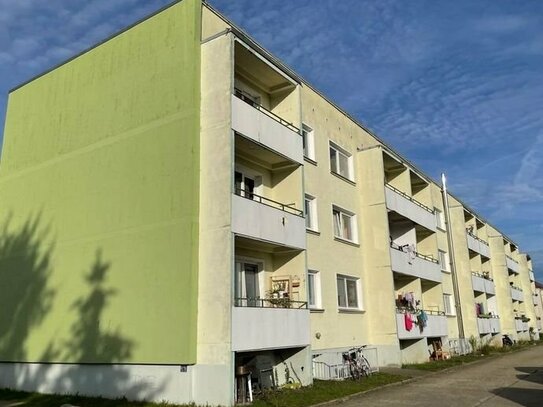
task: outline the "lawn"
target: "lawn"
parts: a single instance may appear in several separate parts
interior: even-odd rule
[[[392,383],[406,380],[405,376],[378,373],[359,381],[346,380],[342,381],[315,381],[313,385],[297,389],[286,389],[266,392],[262,397],[254,401],[252,406],[259,407],[297,407],[308,406],[322,402],[332,400]],[[174,407],[179,406],[165,403],[159,404],[143,402],[131,402],[121,399],[113,400],[101,398],[95,398],[76,396],[65,396],[30,393],[8,390],[0,390],[0,400],[19,402],[24,402],[23,406],[56,407],[66,404],[88,407],[154,407],[163,406]]]

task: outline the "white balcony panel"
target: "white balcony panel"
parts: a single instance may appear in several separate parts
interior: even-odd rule
[[[303,164],[303,151],[302,138],[299,134],[280,123],[269,116],[233,95],[232,96],[232,128],[244,136],[261,144],[298,163]]]
[[[233,307],[232,320],[232,351],[245,351],[269,349],[283,348],[302,347],[309,345],[310,341],[310,310],[304,309],[262,308],[240,307]]]
[[[524,322],[520,319],[515,319],[515,324],[517,332],[529,331],[529,324],[528,322]]]
[[[405,327],[405,318],[404,314],[396,314],[398,338],[401,340],[408,339],[417,339],[427,337],[442,337],[447,336],[448,332],[447,323],[447,317],[443,315],[428,315],[427,326],[421,331],[417,325],[413,325],[412,329],[409,332]]]
[[[489,245],[484,242],[477,239],[468,233],[466,233],[467,239],[468,248],[473,251],[482,255],[487,258],[490,258],[490,252]]]
[[[494,281],[488,280],[489,279],[484,279],[485,289],[486,294],[495,295],[495,285]]]
[[[534,272],[533,271],[529,271],[530,282],[531,280],[532,282],[536,280],[535,279]]]
[[[436,231],[436,221],[435,214],[430,212],[411,201],[399,193],[385,186],[386,204],[388,209],[394,211],[420,225],[432,231]]]
[[[233,194],[232,195],[232,230],[234,233],[261,240],[276,243],[282,245],[301,249],[305,249],[306,241],[306,236],[305,219],[301,217],[261,203]]]
[[[511,296],[513,300],[523,302],[524,300],[524,298],[523,291],[513,287],[511,287],[510,286]]]
[[[519,264],[511,258],[507,256],[506,257],[506,264],[508,269],[516,273],[519,273]]]
[[[480,334],[486,334],[491,333],[495,334],[500,332],[500,320],[497,318],[477,318],[478,324],[478,329]]]
[[[472,280],[473,290],[476,291],[481,292],[485,292],[485,285],[484,278],[477,276],[472,274]]]
[[[403,251],[390,248],[391,266],[393,271],[399,273],[440,283],[442,280],[442,275],[439,264],[417,257],[412,258],[411,254]]]

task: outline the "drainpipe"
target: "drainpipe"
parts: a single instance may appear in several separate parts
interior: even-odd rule
[[[450,264],[452,277],[453,289],[455,297],[455,305],[459,335],[459,339],[465,339],[465,335],[463,321],[460,298],[460,294],[458,285],[458,281],[454,251],[454,246],[452,228],[447,190],[445,173],[441,173],[442,189],[442,195],[445,212],[445,215],[447,227],[448,243]],[[461,345],[463,349],[463,342]]]

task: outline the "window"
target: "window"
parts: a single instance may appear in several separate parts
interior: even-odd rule
[[[353,179],[352,157],[349,153],[342,149],[334,143],[330,142],[330,163],[331,171],[339,175],[352,181]]]
[[[444,293],[443,295],[444,311],[446,315],[455,315],[455,310],[453,300],[453,298],[451,294],[446,294]]]
[[[338,305],[340,308],[361,309],[359,302],[359,279],[357,278],[342,275],[338,275],[337,278]]]
[[[242,306],[255,307],[261,305],[261,288],[262,284],[260,280],[261,278],[262,263],[254,261],[239,259],[237,259],[235,264],[236,268],[235,289],[235,300],[236,306]]]
[[[443,212],[442,212],[436,208],[435,207],[436,224],[438,228],[442,230],[446,230],[445,224],[445,220]]]
[[[449,258],[447,252],[440,250],[438,250],[439,259],[439,263],[441,268],[441,271],[449,273]]]
[[[305,197],[305,204],[306,228],[314,231],[318,231],[317,205],[317,201],[316,198],[310,195],[306,194]]]
[[[302,136],[303,148],[304,156],[309,159],[315,161],[315,155],[314,136],[314,130],[305,124],[302,124]]]
[[[261,189],[262,181],[262,176],[246,168],[236,165],[234,176],[234,184],[235,194],[244,197],[251,199],[255,199],[255,194],[259,194]]]
[[[333,205],[333,216],[334,236],[337,238],[357,243],[358,239],[356,224],[356,216],[352,213]]]
[[[321,300],[320,275],[318,271],[310,270],[308,272],[308,302],[309,308],[319,309],[322,308]]]

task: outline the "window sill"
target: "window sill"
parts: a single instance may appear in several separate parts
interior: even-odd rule
[[[441,270],[442,273],[451,274],[451,271],[447,270]]]
[[[345,181],[350,184],[354,186],[356,186],[356,185],[355,181],[343,176],[342,175],[335,172],[331,170],[330,173],[335,176],[344,181]]]
[[[360,247],[360,244],[356,242],[341,238],[341,237],[334,236],[334,240],[339,242],[343,243],[356,247]]]
[[[315,166],[318,166],[317,162],[313,159],[304,155],[304,161],[305,161]]]
[[[312,229],[308,228],[306,228],[306,231],[307,233],[315,235],[320,236],[321,233],[317,230]]]
[[[356,308],[345,308],[339,307],[338,310],[339,313],[356,314],[362,314],[366,312],[362,309]]]
[[[309,309],[311,313],[324,313],[325,311],[325,309],[316,307],[317,308],[312,308],[310,307]]]
[[[444,228],[437,226],[436,225],[436,229],[443,232],[447,232],[448,231]]]
[[[445,314],[446,317],[452,317],[450,318],[455,317],[456,317],[456,314]]]

